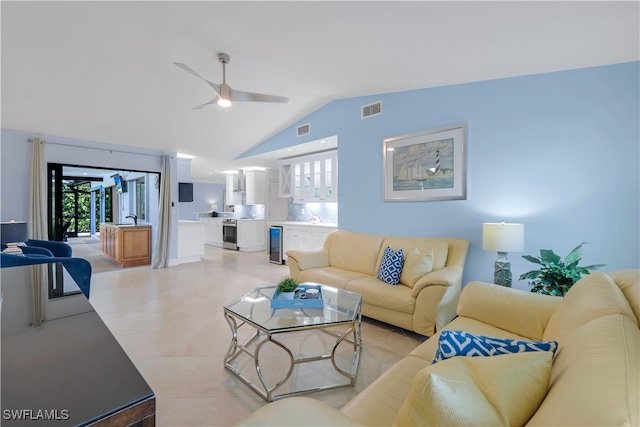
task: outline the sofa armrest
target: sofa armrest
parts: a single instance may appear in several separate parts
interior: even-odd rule
[[[419,279],[415,284],[412,290],[412,296],[417,297],[421,290],[427,286],[431,285],[450,286],[462,281],[462,274],[463,268],[452,266],[430,272]]]
[[[337,410],[315,399],[304,397],[291,397],[274,402],[262,407],[240,422],[237,426],[361,426],[361,425]]]
[[[291,277],[297,279],[298,273],[301,271],[311,268],[329,267],[329,258],[328,251],[324,248],[317,248],[319,249],[305,250],[291,250],[286,252],[288,259],[288,264],[290,269]]]
[[[483,322],[507,331],[531,339],[542,339],[548,321],[558,304],[562,301],[562,297],[556,297],[533,293],[483,282],[473,281],[465,286],[460,296],[457,311],[458,316],[470,318]]]

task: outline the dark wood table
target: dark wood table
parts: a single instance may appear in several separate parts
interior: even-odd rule
[[[49,300],[43,292],[43,305],[47,320],[42,326],[34,327],[29,325],[32,319],[33,305],[29,272],[32,266],[1,268],[1,363],[0,383],[1,387],[0,404],[2,411],[1,426],[120,426],[133,425],[146,427],[155,425],[155,397],[152,390],[83,294]]]

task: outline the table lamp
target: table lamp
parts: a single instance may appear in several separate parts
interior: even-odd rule
[[[524,225],[515,223],[506,223],[503,221],[499,223],[483,223],[483,249],[498,252],[498,257],[494,264],[494,283],[502,286],[511,287],[512,281],[512,276],[510,267],[510,263],[507,258],[507,252],[522,252],[524,249]]]
[[[2,252],[9,253],[19,253],[23,252],[16,246],[28,240],[27,233],[28,233],[26,221],[15,221],[13,220],[9,222],[0,222],[0,242],[8,247]]]

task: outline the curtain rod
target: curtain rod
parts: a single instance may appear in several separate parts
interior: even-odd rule
[[[166,155],[166,153],[156,154],[152,154],[136,152],[120,150],[116,149],[106,149],[90,147],[85,147],[77,145],[59,142],[43,141],[49,144],[72,147],[75,148],[85,148],[97,150],[109,151],[110,153],[115,152],[126,154],[130,154],[150,156],[159,156]],[[27,138],[25,142],[31,143],[35,140],[32,138]],[[173,158],[173,156],[170,157]]]

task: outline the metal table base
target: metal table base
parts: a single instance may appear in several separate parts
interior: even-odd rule
[[[255,324],[244,320],[231,311],[225,308],[224,315],[231,329],[232,337],[230,345],[224,359],[225,367],[265,400],[270,402],[282,398],[300,394],[355,385],[360,353],[362,345],[360,332],[361,328],[361,307],[359,303],[353,322],[333,324],[306,326],[272,332]],[[290,379],[296,365],[315,361],[330,360],[335,371],[348,379],[348,383],[338,383],[308,388],[277,394],[277,390]],[[288,347],[278,339],[279,335],[317,330],[331,335],[336,338],[330,353],[303,357],[296,357]],[[289,367],[285,375],[273,385],[267,384],[259,358],[261,350],[266,343],[271,343],[281,348],[288,356]],[[245,354],[252,358],[254,367],[261,384],[256,384],[234,366],[234,362],[241,354]],[[340,368],[336,362],[336,351],[340,345],[346,343],[353,346],[353,353],[350,372]],[[244,326],[254,328],[256,332],[244,343],[239,342],[238,331]],[[333,330],[341,326],[345,326],[345,330],[339,334]]]

